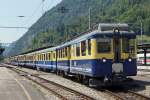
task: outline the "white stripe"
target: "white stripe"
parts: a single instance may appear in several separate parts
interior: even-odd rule
[[[23,85],[11,74],[10,76],[10,73],[9,73],[5,70],[7,74],[15,80],[17,84],[21,87],[25,94],[28,99],[28,100],[32,100],[31,96],[29,94]]]

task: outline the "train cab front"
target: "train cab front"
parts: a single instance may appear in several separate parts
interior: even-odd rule
[[[113,42],[113,50],[114,56],[112,64],[112,82],[116,83],[117,82],[121,82],[127,79],[128,76],[135,76],[137,74],[136,57],[136,37],[134,33],[126,32],[119,32],[118,28],[117,30],[114,31]]]

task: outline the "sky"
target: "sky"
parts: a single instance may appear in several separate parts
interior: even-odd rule
[[[43,12],[45,12],[55,6],[62,1],[60,0],[0,0],[0,38],[0,43],[11,43],[17,40],[24,34],[28,31],[28,29],[18,28],[1,28],[2,27],[29,27],[34,23],[41,17]],[[25,16],[23,17],[17,17],[19,16]],[[44,1],[44,3],[41,2]]]

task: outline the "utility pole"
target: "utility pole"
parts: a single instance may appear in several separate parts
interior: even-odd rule
[[[141,44],[143,41],[143,25],[141,20],[140,20],[141,32]]]
[[[91,6],[89,9],[89,29],[91,29]]]

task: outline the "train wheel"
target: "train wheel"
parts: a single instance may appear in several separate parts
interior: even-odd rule
[[[82,82],[84,83],[82,84],[89,85],[89,77],[85,76],[84,75],[82,80],[84,80]]]

